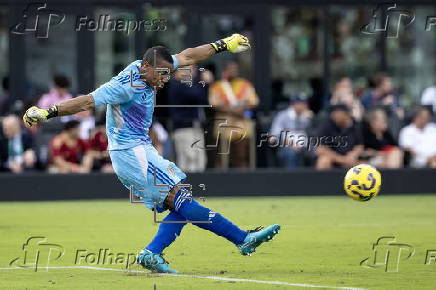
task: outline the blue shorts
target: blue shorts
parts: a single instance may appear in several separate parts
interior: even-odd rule
[[[155,148],[150,144],[146,144],[123,150],[113,150],[109,151],[110,156],[112,161],[112,165],[116,174],[125,187],[129,189],[133,186],[133,193],[142,198],[147,208],[152,209],[156,203],[156,209],[160,212],[164,210],[163,202],[171,189],[182,180],[186,178],[186,174],[179,169],[174,163],[167,160],[160,156]]]

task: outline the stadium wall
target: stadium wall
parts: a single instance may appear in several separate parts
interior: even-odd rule
[[[345,170],[316,171],[312,169],[299,169],[291,172],[280,170],[268,170],[242,171],[234,170],[226,172],[214,171],[190,174],[185,183],[191,183],[194,196],[284,196],[289,195],[294,196],[317,195],[343,195],[342,180]],[[120,184],[115,175],[109,174],[81,174],[67,175],[59,174],[55,175],[43,173],[31,173],[19,175],[7,174],[0,174],[0,201],[62,200],[71,199],[128,198],[128,191]],[[382,194],[436,193],[436,169],[400,169],[398,170],[382,170],[383,179]]]

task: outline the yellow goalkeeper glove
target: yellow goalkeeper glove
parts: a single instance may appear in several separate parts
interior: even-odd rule
[[[233,34],[232,36],[222,39],[221,39],[209,44],[215,49],[216,53],[218,53],[224,51],[229,51],[233,53],[238,53],[246,51],[251,48],[248,38],[242,35],[238,34]]]
[[[39,107],[33,106],[27,110],[23,116],[23,120],[26,127],[31,127],[37,124],[42,122],[46,122],[49,118],[56,117],[58,114],[58,110],[57,106],[53,106],[51,107],[47,110],[38,108]]]

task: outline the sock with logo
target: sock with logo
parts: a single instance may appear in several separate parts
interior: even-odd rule
[[[174,210],[189,221],[202,221],[205,223],[192,223],[195,225],[203,229],[205,229],[225,238],[236,245],[242,244],[248,233],[244,231],[220,214],[214,212],[208,208],[204,207],[194,200],[191,194],[179,190],[174,199]]]

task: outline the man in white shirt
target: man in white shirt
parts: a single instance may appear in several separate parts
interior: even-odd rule
[[[399,143],[402,148],[410,152],[412,157],[411,162],[411,167],[427,167],[436,168],[436,124],[430,122],[431,118],[431,114],[428,108],[424,107],[420,107],[416,112],[412,121],[412,123],[405,127],[400,132]]]
[[[424,105],[431,105],[434,113],[435,112],[436,114],[436,86],[431,86],[433,87],[429,87],[424,90],[421,97],[421,104]]]
[[[302,160],[305,149],[307,146],[307,139],[306,130],[311,121],[313,113],[308,109],[306,100],[300,97],[294,97],[289,108],[279,112],[274,118],[270,132],[272,138],[270,140],[275,142],[277,144],[281,144],[278,149],[277,154],[278,160],[281,166],[291,169],[302,165]]]

